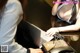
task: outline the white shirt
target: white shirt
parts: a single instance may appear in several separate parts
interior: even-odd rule
[[[70,12],[70,10],[72,11],[72,9],[70,9],[68,12],[70,12],[70,13],[66,13],[66,14],[70,14],[70,16],[69,16],[70,18],[68,20],[65,20],[60,17],[59,12],[60,9],[62,8],[63,6],[72,4],[72,3],[64,3],[58,7],[58,12],[57,12],[57,15],[59,19],[63,20],[64,21],[68,22],[68,23],[71,23],[70,20],[72,16],[71,12]],[[79,15],[78,15],[80,12],[78,12],[76,19],[79,18]],[[79,0],[74,0],[76,1],[79,2]],[[66,1],[69,1],[69,0],[66,0]],[[74,5],[74,4],[73,4]],[[73,6],[72,6],[73,7]],[[78,9],[77,9],[78,10]],[[65,14],[65,13],[64,13]]]
[[[7,4],[6,4],[4,12],[2,16],[0,27],[0,46],[3,45],[8,45],[8,47],[9,51],[8,49],[9,53],[26,53],[27,51],[27,49],[26,49],[20,45],[16,42],[15,42],[14,38],[16,33],[18,23],[20,22],[22,18],[21,14],[23,14],[22,8],[20,2],[17,0],[8,0]]]

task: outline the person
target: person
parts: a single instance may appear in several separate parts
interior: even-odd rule
[[[19,1],[17,0],[0,0],[0,5],[1,3],[0,8],[0,46],[4,45],[2,46],[8,46],[8,52],[11,53],[29,53],[27,52],[34,53],[42,53],[44,52],[40,49],[36,49],[32,48],[27,49],[21,46],[21,45],[16,42],[15,43],[15,38],[14,38],[16,33],[18,24],[19,24],[22,19],[23,15],[23,12],[22,7]]]
[[[79,0],[58,0],[55,2],[54,0],[53,3],[55,3],[52,9],[52,15],[56,17],[51,18],[53,19],[52,22],[53,27],[51,27],[51,28],[47,30],[46,34],[49,36],[53,36],[54,34],[58,32],[59,33],[65,33],[66,34],[67,32],[67,37],[68,35],[67,31],[68,32],[74,32],[71,34],[76,34],[75,31],[79,31],[80,29],[80,11],[79,4]],[[79,39],[79,36],[75,35],[77,36],[73,35],[74,36],[69,35],[69,36],[73,38],[70,39],[73,39],[75,41]],[[79,33],[78,32],[78,34],[79,34]]]

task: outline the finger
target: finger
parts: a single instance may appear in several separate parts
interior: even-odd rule
[[[43,53],[43,51],[38,51],[38,53]]]
[[[48,34],[52,32],[52,30],[50,29],[48,30],[47,30],[46,34]]]
[[[54,32],[50,32],[48,35],[48,36],[52,36],[52,38],[55,33]]]
[[[55,33],[52,33],[51,36],[54,37],[55,37]]]
[[[51,31],[51,28],[47,30],[47,32]]]
[[[51,34],[53,33],[49,32],[48,31],[47,36],[51,36]]]
[[[47,36],[50,36],[51,34],[52,33],[48,33]]]
[[[40,49],[36,49],[37,53],[42,53],[44,52]]]
[[[50,31],[47,31],[46,34],[48,37],[50,33]]]
[[[40,49],[35,49],[38,51],[43,51]]]

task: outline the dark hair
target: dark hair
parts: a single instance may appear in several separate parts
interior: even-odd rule
[[[5,6],[8,0],[0,0],[0,10]]]
[[[1,23],[2,15],[4,12],[5,6],[8,0],[0,0],[0,25]]]
[[[76,22],[76,17],[78,13],[76,13],[76,3],[74,3],[74,5],[72,9],[73,9],[72,16],[70,20],[73,24],[74,23]],[[80,5],[79,6],[80,3],[79,4],[80,0],[79,1],[73,0],[72,0],[74,2],[78,2],[79,7],[80,9]]]

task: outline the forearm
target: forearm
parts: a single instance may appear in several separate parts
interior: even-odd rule
[[[71,25],[69,26],[60,27],[56,28],[60,31],[58,32],[66,32],[71,31],[75,31],[79,30],[80,27],[77,25]]]
[[[56,0],[58,1],[54,2],[55,3],[52,9],[52,15],[56,15],[58,8],[59,5],[61,0]]]

